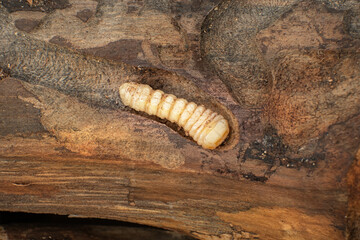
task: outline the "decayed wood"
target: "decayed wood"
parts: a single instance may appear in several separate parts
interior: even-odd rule
[[[92,1],[70,1],[71,7],[49,13],[14,12],[9,19],[3,11],[0,64],[15,78],[0,79],[0,210],[59,214],[114,219],[139,223],[180,231],[201,239],[344,239],[347,221],[349,239],[356,239],[358,232],[358,176],[357,165],[352,163],[359,148],[360,125],[359,104],[359,56],[356,37],[356,13],[307,1],[293,7],[289,14],[281,15],[273,24],[256,35],[256,40],[262,42],[264,58],[271,63],[275,79],[264,98],[267,102],[264,107],[249,107],[241,101],[233,101],[225,86],[200,62],[199,51],[201,22],[211,8],[215,6],[215,1],[186,1],[179,3],[172,1],[99,1],[98,5]],[[197,100],[220,111],[231,123],[230,139],[218,150],[204,150],[174,126],[159,119],[139,114],[124,107],[115,92],[121,83],[132,79],[192,100]],[[348,38],[349,48],[332,39],[326,49],[295,49],[291,40],[285,55],[277,44],[278,32],[291,33],[289,39],[301,32],[300,36],[308,34],[306,25],[294,27],[295,17],[307,16],[306,22],[318,14],[322,20],[320,26],[324,26],[336,18],[347,22],[348,29],[338,35],[336,39]],[[28,34],[19,32],[27,17],[39,23],[35,28],[25,28]],[[119,61],[177,71],[178,74],[156,69],[132,67]],[[57,45],[69,47],[85,53],[110,59],[114,62],[82,54]],[[227,12],[225,2],[216,11]],[[229,86],[229,81],[220,74],[220,78]],[[330,31],[330,39],[339,32]],[[352,191],[348,198],[347,191],[348,185]],[[301,101],[309,95],[308,101]]]
[[[348,208],[349,208],[347,217],[348,229],[349,229],[348,234],[348,239],[359,239],[360,237],[360,181],[360,148],[356,154],[356,158],[351,169],[348,174],[349,196]]]
[[[225,0],[207,16],[202,27],[202,53],[206,59],[228,86],[234,97],[243,105],[254,107],[261,107],[268,102],[267,96],[271,94],[277,77],[273,75],[276,70],[276,59],[282,59],[282,65],[287,64],[286,56],[300,55],[309,50],[342,50],[357,51],[359,43],[358,37],[359,31],[358,27],[355,23],[360,11],[359,1],[349,1],[342,3],[330,0],[309,1],[291,0],[275,1],[259,0],[255,2],[246,0]],[[297,62],[301,66],[302,62]]]

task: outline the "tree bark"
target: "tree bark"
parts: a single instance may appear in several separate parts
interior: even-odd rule
[[[26,6],[27,12],[18,11],[18,6],[4,4],[0,9],[0,65],[8,76],[0,77],[0,210],[69,215],[73,217],[95,217],[133,222],[182,232],[200,239],[355,239],[359,236],[359,191],[360,85],[359,29],[357,24],[359,5],[354,1],[338,5],[329,1],[262,1],[252,3],[245,1],[199,1],[99,1],[84,1],[54,7],[40,1]],[[117,91],[121,83],[130,81],[140,82],[206,106],[222,114],[229,121],[231,132],[224,144],[215,150],[203,150],[178,127],[168,122],[130,109],[123,105]],[[252,26],[259,26],[246,39],[235,31],[250,31]],[[265,78],[249,78],[252,70]],[[258,19],[250,15],[259,12],[267,15]],[[242,55],[245,48],[254,55]],[[283,2],[292,2],[283,9]]]

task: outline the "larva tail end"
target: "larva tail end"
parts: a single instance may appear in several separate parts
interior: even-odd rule
[[[226,119],[221,119],[223,120],[218,121],[212,130],[205,136],[202,146],[207,149],[214,149],[220,145],[227,137],[229,133],[229,127],[228,123]]]

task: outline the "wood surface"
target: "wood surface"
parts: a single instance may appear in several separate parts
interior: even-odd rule
[[[68,215],[74,217],[115,219],[178,231],[200,239],[359,239],[359,174],[360,102],[359,5],[357,1],[256,1],[222,1],[213,0],[195,1],[151,0],[143,1],[83,0],[79,1],[58,1],[58,5],[46,5],[46,1],[19,1],[15,6],[4,0],[0,12],[0,65],[4,72],[0,78],[0,210]],[[182,130],[170,123],[124,107],[117,93],[118,86],[125,81],[140,82],[201,104],[220,112],[229,120],[231,129],[229,139],[216,150],[205,150],[185,135]],[[247,37],[238,34],[253,23],[260,28]],[[262,78],[247,78],[250,70],[270,78],[264,86]],[[258,13],[260,7],[268,16],[257,18],[250,14]],[[250,55],[242,55],[244,47],[248,47]],[[237,70],[246,63],[246,71]],[[235,27],[246,23],[243,28]]]

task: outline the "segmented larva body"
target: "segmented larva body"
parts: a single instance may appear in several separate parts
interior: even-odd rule
[[[119,87],[120,96],[124,105],[129,106],[138,111],[143,111],[151,115],[155,115],[162,119],[166,119],[177,124],[183,128],[186,134],[190,135],[198,144],[207,149],[214,149],[222,143],[226,138],[229,132],[229,126],[227,120],[221,115],[208,109],[201,105],[199,106],[193,102],[189,102],[185,99],[179,98],[171,94],[166,94],[160,90],[154,90],[148,85],[133,83],[124,83]]]

